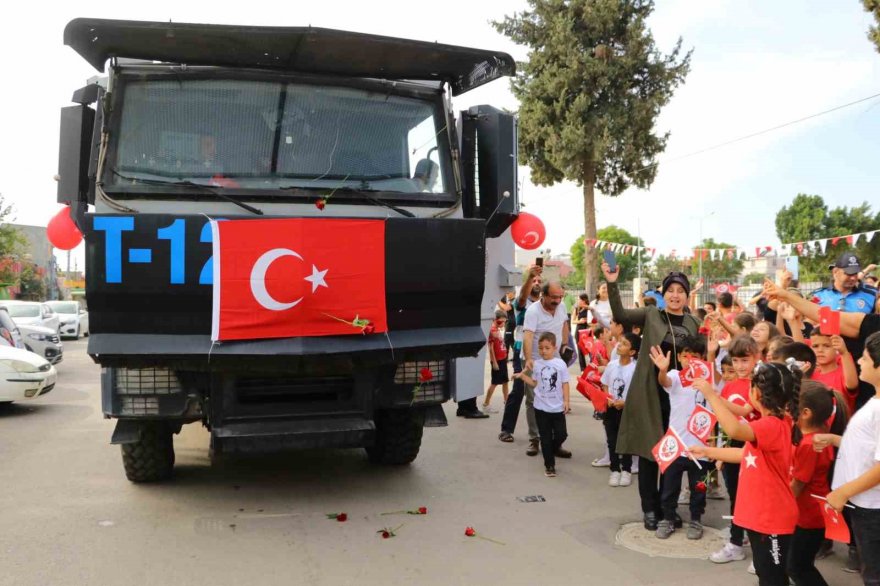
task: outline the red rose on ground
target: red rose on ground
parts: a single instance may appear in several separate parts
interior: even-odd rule
[[[419,507],[418,510],[419,514],[425,515],[428,512],[427,507]]]
[[[419,377],[421,382],[427,382],[433,379],[433,374],[429,367],[423,367],[420,371]]]
[[[368,324],[363,327],[362,332],[365,335],[369,334],[373,334],[375,329],[373,325],[372,324]]]
[[[465,535],[471,537],[476,535],[476,534],[475,530],[471,527],[466,527],[465,531]]]
[[[336,515],[336,520],[339,522],[343,522],[347,521],[347,514],[345,513],[340,513]]]
[[[389,531],[382,531],[381,534],[382,538],[385,539],[389,538],[391,535]]]
[[[327,202],[326,199],[321,198],[323,199],[319,199],[315,202],[315,206],[320,210],[326,209],[325,208]]]
[[[701,481],[700,481],[696,484],[695,488],[697,492],[701,493],[705,493],[707,489],[707,486],[705,482]]]

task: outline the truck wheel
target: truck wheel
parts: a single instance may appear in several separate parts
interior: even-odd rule
[[[123,463],[127,479],[133,482],[151,482],[165,480],[171,476],[175,459],[172,430],[163,424],[150,422],[142,424],[140,432],[140,439],[136,442],[121,445]]]
[[[365,448],[370,460],[375,463],[398,465],[409,464],[417,457],[420,447],[423,433],[424,417],[424,411],[420,409],[395,409],[378,411],[375,419],[376,427],[375,445]]]

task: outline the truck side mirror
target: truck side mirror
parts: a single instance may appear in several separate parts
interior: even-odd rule
[[[461,156],[463,171],[463,209],[465,217],[486,219],[486,236],[490,238],[497,237],[504,233],[517,216],[519,209],[517,173],[517,124],[515,116],[490,106],[483,105],[471,107],[467,112],[461,112]]]
[[[71,204],[78,202],[93,204],[98,151],[99,147],[102,121],[100,106],[104,91],[100,85],[92,83],[74,92],[71,100],[78,105],[62,108],[60,132],[57,203]],[[98,103],[99,107],[98,112],[88,105]]]

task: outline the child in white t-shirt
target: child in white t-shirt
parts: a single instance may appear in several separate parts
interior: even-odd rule
[[[682,386],[681,372],[687,372],[691,360],[705,360],[706,345],[704,336],[688,336],[676,349],[681,371],[675,370],[668,371],[670,364],[670,353],[663,354],[659,346],[651,347],[651,358],[658,370],[658,382],[669,395],[670,409],[669,428],[674,430],[686,446],[703,445],[702,441],[688,431],[687,423],[696,406],[700,405],[708,409],[705,397],[694,386]],[[687,473],[690,493],[689,506],[691,519],[687,532],[687,539],[700,539],[703,534],[701,518],[706,506],[705,482],[698,491],[697,485],[706,473],[706,467],[701,471],[694,460],[685,456],[678,458],[669,465],[664,473],[661,491],[661,505],[664,519],[658,523],[656,536],[661,539],[667,539],[674,531],[674,521],[684,473]]]
[[[616,450],[617,437],[624,407],[630,384],[635,368],[635,359],[638,354],[641,340],[637,335],[630,333],[623,333],[618,339],[615,351],[616,357],[609,362],[601,378],[602,388],[612,397],[603,418],[603,423],[605,428],[610,461],[610,469],[609,486],[615,487],[632,485],[632,455],[619,455]]]
[[[546,476],[556,477],[555,456],[567,438],[565,414],[569,406],[569,375],[567,365],[558,356],[556,350],[556,336],[549,332],[543,332],[538,339],[538,348],[539,358],[535,360],[531,373],[523,372],[513,376],[523,379],[528,385],[534,386],[534,406]]]

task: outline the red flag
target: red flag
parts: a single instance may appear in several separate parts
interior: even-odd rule
[[[846,523],[842,515],[837,512],[831,505],[823,501],[821,504],[822,513],[825,521],[825,538],[831,540],[846,543],[850,543],[850,532]]]
[[[591,401],[594,407],[597,412],[604,413],[608,407],[608,400],[612,400],[611,396],[601,389],[598,380],[589,374],[588,370],[584,371],[578,379],[576,387],[580,393]]]
[[[356,334],[387,331],[385,299],[385,222],[379,220],[316,219],[263,219],[249,220],[213,221],[214,289],[212,340],[231,340]]]
[[[841,316],[840,312],[832,310],[832,309],[826,306],[819,307],[820,327],[822,334],[831,336],[834,335],[840,335],[840,324]]]
[[[849,235],[847,236],[846,237],[846,241],[849,245],[853,245],[854,239],[853,235]]]
[[[678,458],[686,455],[686,448],[681,442],[675,433],[670,428],[661,438],[659,442],[652,448],[652,453],[659,466],[661,474],[665,472],[669,465]]]
[[[708,440],[717,421],[717,419],[710,410],[698,404],[690,416],[687,423],[687,431],[699,439],[704,443],[708,444]]]
[[[688,368],[681,372],[681,379],[682,387],[688,387],[692,386],[695,380],[704,379],[714,384],[714,365],[710,362],[697,359],[690,359]]]

